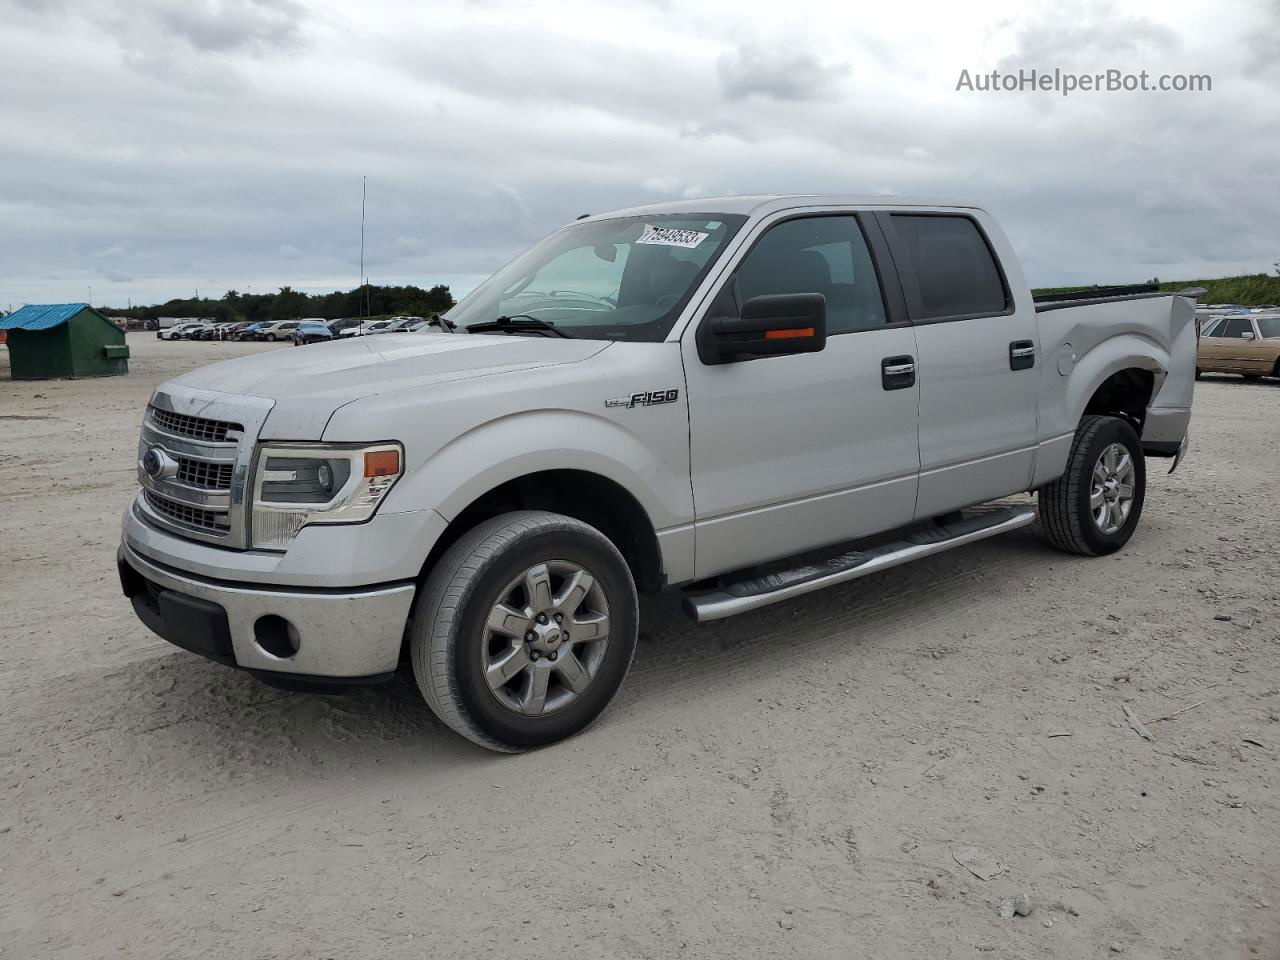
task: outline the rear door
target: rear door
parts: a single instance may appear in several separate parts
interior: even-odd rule
[[[701,578],[898,526],[911,520],[916,493],[918,388],[913,372],[915,342],[885,243],[874,222],[851,213],[779,216],[757,227],[746,251],[719,288],[703,318],[736,314],[746,299],[766,294],[819,293],[826,297],[828,336],[824,351],[710,366],[701,363],[696,346],[697,321],[686,329],[682,341],[690,415],[691,472],[695,506],[696,573]]]
[[[923,519],[1029,488],[1038,439],[1037,325],[1033,302],[1017,303],[985,227],[976,212],[931,212],[911,210],[878,215],[890,242],[917,341],[920,390],[920,480],[915,516]]]

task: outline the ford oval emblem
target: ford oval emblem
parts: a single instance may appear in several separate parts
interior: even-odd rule
[[[174,475],[177,471],[177,463],[170,458],[166,452],[160,448],[154,446],[147,450],[142,459],[141,465],[144,472],[153,479],[160,479]]]

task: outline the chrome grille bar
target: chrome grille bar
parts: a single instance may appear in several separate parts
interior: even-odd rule
[[[166,432],[208,442],[224,442],[228,440],[235,442],[243,432],[243,425],[236,423],[174,413],[152,405],[149,409],[150,418],[158,427]]]
[[[146,502],[157,512],[173,522],[221,537],[227,536],[230,532],[229,512],[204,510],[159,495],[150,490],[144,491]]]
[[[179,482],[190,486],[220,490],[230,489],[235,462],[213,462],[183,457],[177,457],[178,468],[175,479]]]
[[[247,526],[244,500],[255,441],[273,402],[264,398],[224,394],[167,384],[154,394],[143,421],[138,452],[138,474],[142,492],[135,502],[135,511],[150,524],[186,538],[234,548],[247,548]]]

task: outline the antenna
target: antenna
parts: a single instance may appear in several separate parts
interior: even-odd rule
[[[360,261],[361,289],[364,294],[362,306],[364,316],[368,316],[368,305],[367,286],[364,269],[365,225],[365,217],[367,193],[367,176],[362,176],[362,197],[360,243]]]

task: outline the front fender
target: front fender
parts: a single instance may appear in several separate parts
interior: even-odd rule
[[[520,412],[483,423],[456,437],[433,454],[420,469],[411,470],[401,482],[413,502],[436,502],[435,509],[450,521],[483,494],[508,481],[536,472],[571,469],[597,474],[615,482],[632,494],[647,514],[656,530],[692,521],[692,501],[686,473],[681,464],[666,460],[652,447],[653,437],[646,441],[606,417],[567,409]]]

